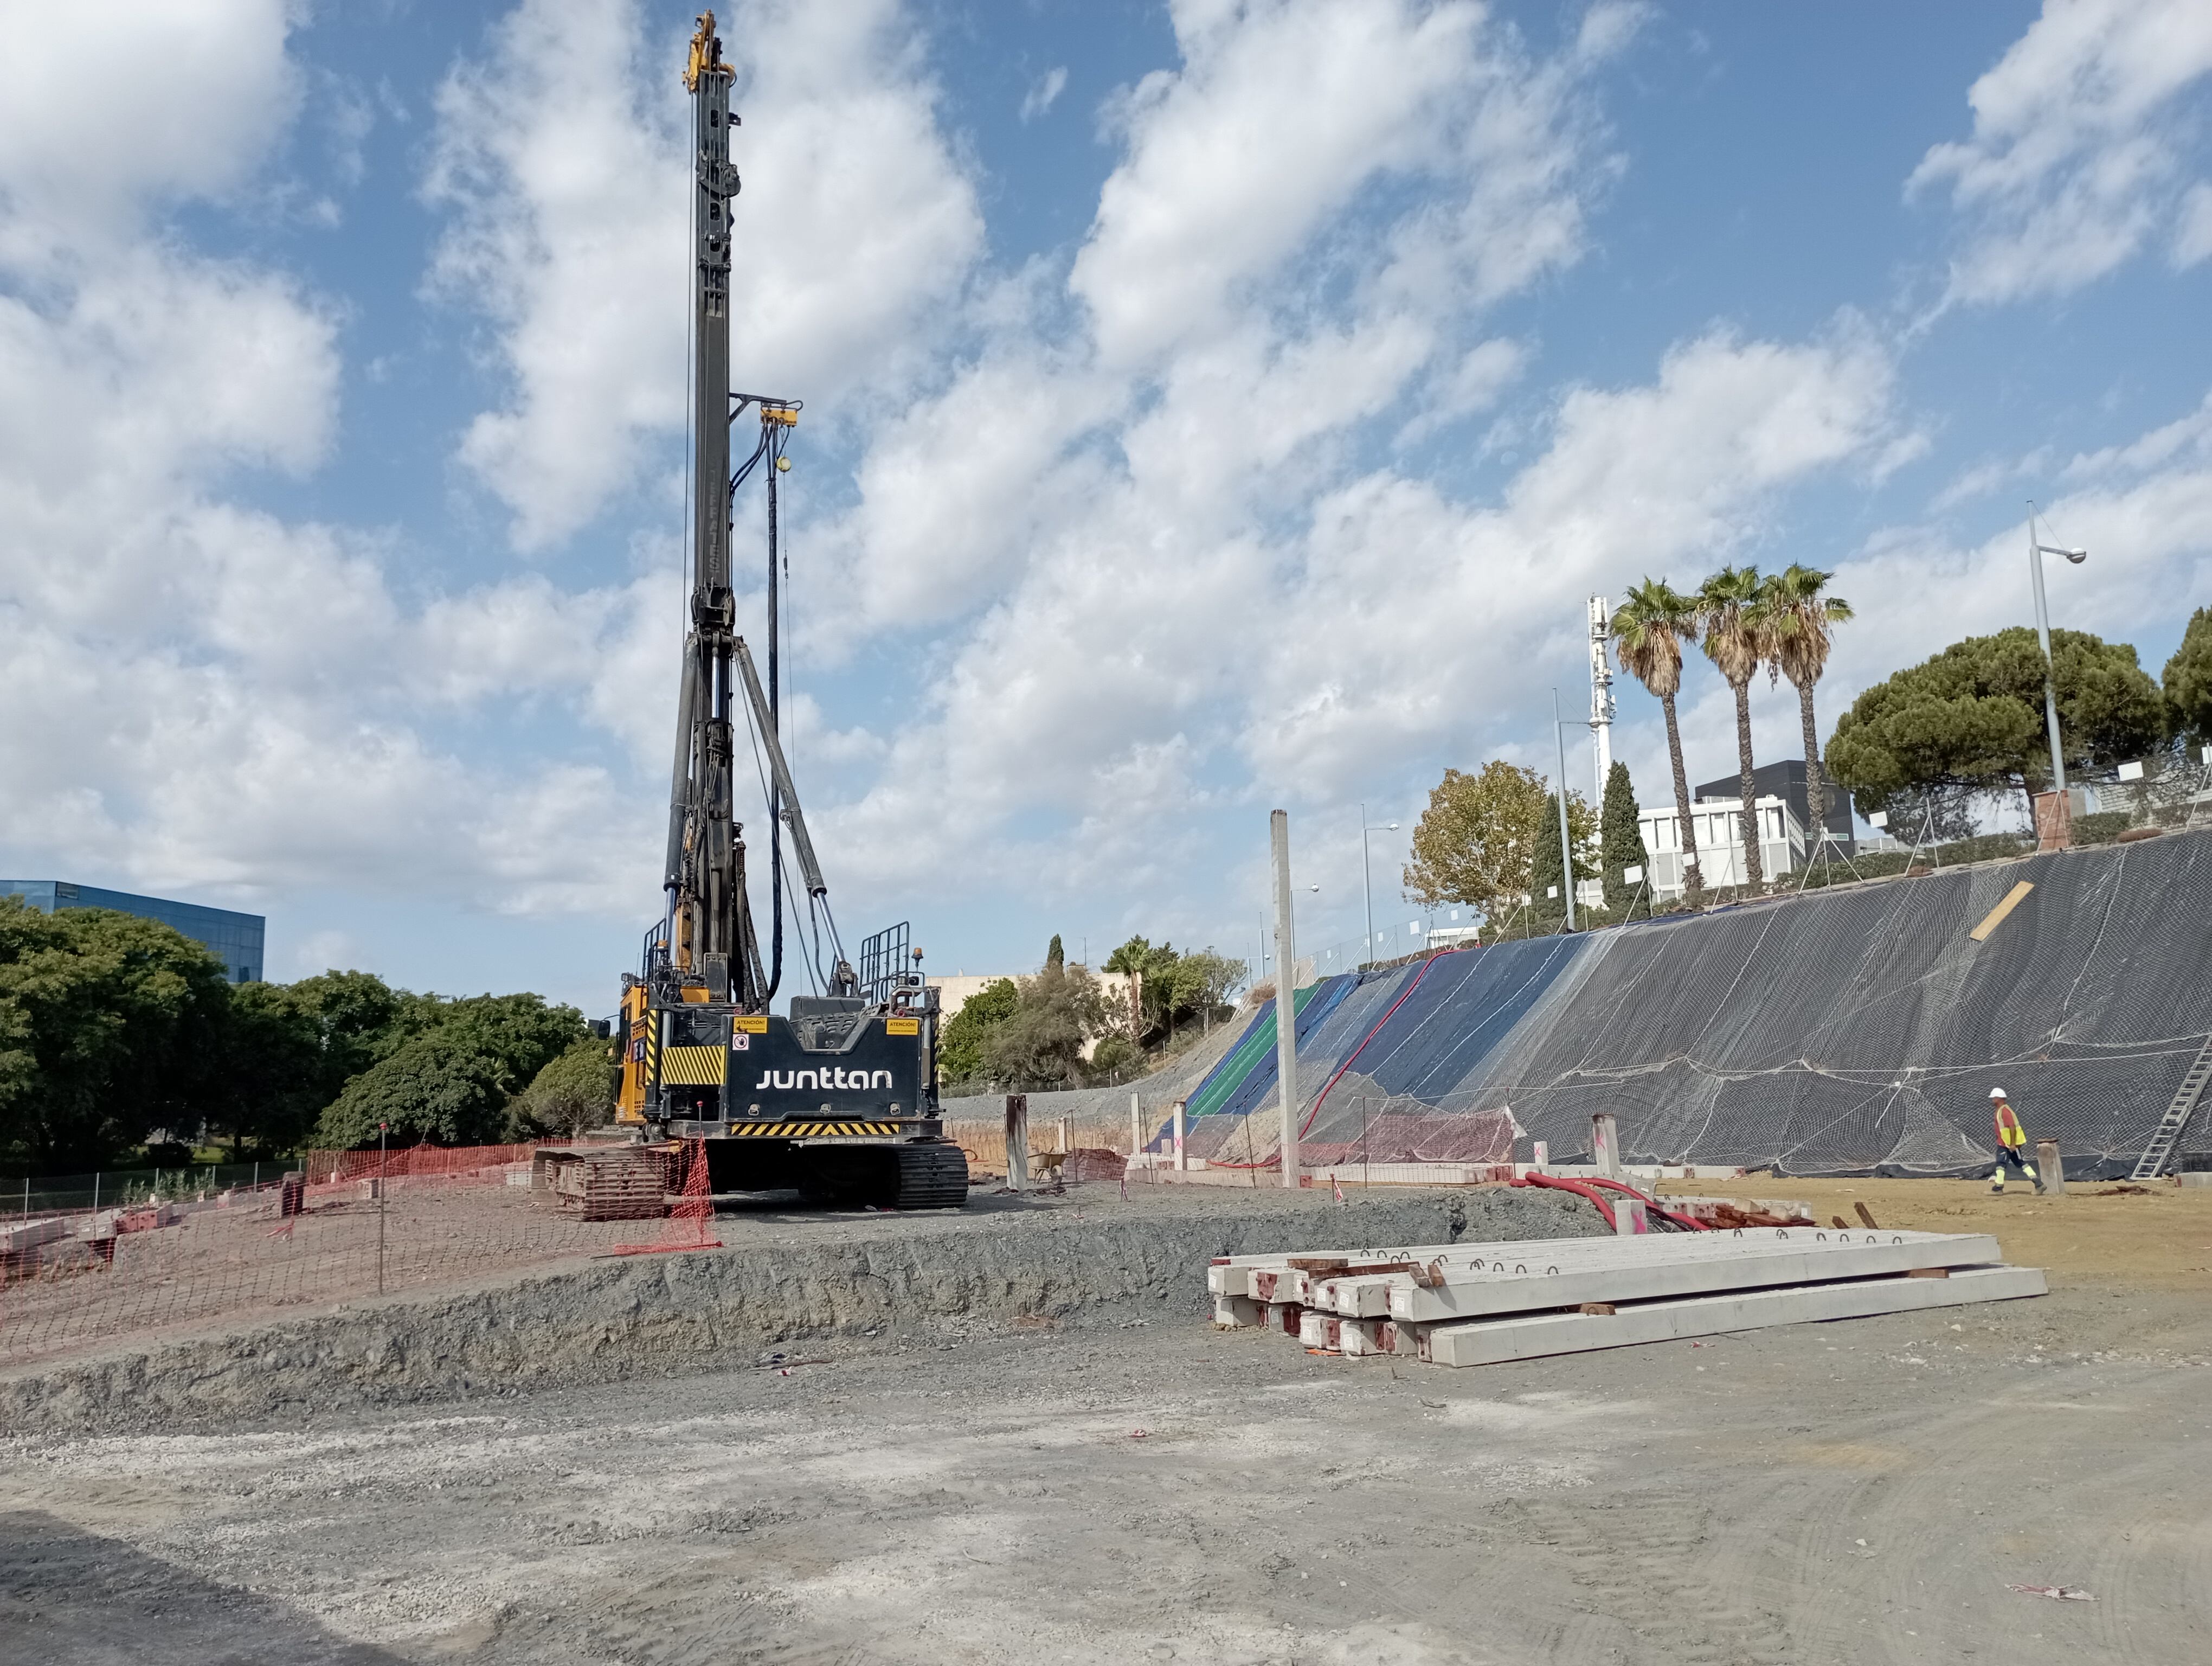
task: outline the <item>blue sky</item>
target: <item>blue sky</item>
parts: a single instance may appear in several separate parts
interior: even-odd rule
[[[723,23],[740,82],[737,380],[806,398],[791,479],[793,751],[847,939],[906,916],[940,971],[1025,969],[1055,930],[1097,955],[1131,932],[1252,953],[1271,806],[1291,810],[1306,942],[1359,933],[1358,809],[1409,827],[1442,770],[1502,756],[1550,771],[1549,688],[1581,707],[1583,600],[1653,574],[1691,583],[1723,560],[1821,564],[1860,610],[1820,695],[1824,730],[1859,688],[1967,633],[2024,621],[2023,499],[2095,556],[2051,580],[2057,619],[2136,643],[2155,673],[2211,589],[2212,11],[2180,3],[1771,8],[1189,0],[1177,3],[741,5]],[[207,0],[193,7],[22,8],[0,82],[0,867],[265,911],[271,976],[360,964],[417,988],[535,988],[600,1012],[653,914],[680,604],[686,6],[590,0],[485,5]],[[1733,764],[1726,689],[1698,665],[1684,693],[1692,780]],[[1616,741],[1649,805],[1666,792],[1656,708],[1625,681]],[[143,124],[115,124],[85,89],[126,57],[166,65]],[[1794,701],[1755,697],[1760,756],[1796,755]],[[1376,840],[1378,915],[1397,919],[1396,841]]]

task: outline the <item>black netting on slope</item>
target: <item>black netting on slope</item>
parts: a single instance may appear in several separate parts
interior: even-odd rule
[[[2097,1173],[2125,1165],[2142,1148],[2212,1021],[2212,839],[2192,836],[1903,882],[1607,937],[1566,1009],[1546,1008],[1481,1085],[1508,1096],[1533,1134],[1586,1147],[1588,1115],[1614,1110],[1631,1152],[1650,1158],[1772,1164],[1792,1171],[1960,1171],[1990,1161],[1988,1090],[2004,1085],[2035,1135],[2055,1135],[2071,1161]],[[2036,887],[1983,944],[1967,933],[2022,879]]]
[[[1632,1158],[1768,1165],[1790,1172],[1966,1172],[1991,1161],[1988,1090],[2004,1085],[2033,1135],[2057,1137],[2073,1170],[2094,1175],[2130,1167],[2212,1024],[2212,836],[2191,835],[1798,898],[1585,937],[1500,945],[1391,975],[1340,1005],[1326,1056],[1300,1071],[1313,1141],[1340,1147],[1385,1104],[1395,1114],[1511,1110],[1562,1160],[1587,1152],[1590,1115],[1613,1112]],[[2023,879],[2035,887],[1984,943],[1967,934]],[[1313,1099],[1363,1039],[1366,1047],[1316,1109]]]

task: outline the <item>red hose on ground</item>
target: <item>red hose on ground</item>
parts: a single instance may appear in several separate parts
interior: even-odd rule
[[[1707,1225],[1688,1215],[1667,1209],[1650,1195],[1620,1182],[1595,1177],[1586,1181],[1551,1176],[1538,1171],[1510,1182],[1515,1187],[1536,1187],[1565,1190],[1584,1197],[1595,1204],[1609,1227],[1618,1228],[1613,1209],[1599,1189],[1608,1189],[1644,1201],[1650,1211],[1686,1230],[1701,1231],[1711,1230]]]

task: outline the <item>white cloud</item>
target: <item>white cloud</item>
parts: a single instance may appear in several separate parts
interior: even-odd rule
[[[648,442],[683,428],[689,246],[688,108],[675,74],[681,41],[642,31],[636,0],[526,0],[500,28],[489,59],[457,69],[439,93],[437,149],[426,195],[453,216],[434,273],[440,293],[490,314],[512,394],[470,425],[462,458],[513,511],[515,543],[532,550],[568,537],[641,476]],[[981,248],[980,210],[934,119],[935,91],[892,0],[859,0],[831,8],[781,3],[755,8],[724,42],[737,67],[738,199],[732,289],[733,376],[744,386],[826,404],[856,388],[890,386],[917,364],[928,310],[956,292]]]
[[[2178,269],[2186,269],[2212,258],[2212,185],[2199,184],[2192,187],[2183,200],[2173,240],[2172,262]]]
[[[620,591],[565,596],[528,579],[451,595],[402,593],[391,575],[402,553],[388,533],[283,519],[244,502],[255,471],[313,475],[336,444],[342,369],[334,307],[268,267],[200,255],[165,220],[180,200],[250,197],[288,126],[302,70],[285,55],[291,9],[239,0],[228,7],[167,8],[149,21],[111,9],[43,10],[0,75],[36,68],[0,139],[0,608],[1,655],[0,838],[15,866],[108,873],[145,888],[203,887],[251,897],[295,885],[436,894],[465,905],[506,909],[605,907],[650,886],[645,821],[628,795],[585,764],[470,760],[450,733],[540,699],[562,700],[632,744],[636,684],[612,685],[647,636],[664,667],[675,623],[665,558]],[[149,54],[161,64],[161,94],[136,125],[82,99],[88,81]],[[103,130],[86,135],[76,113],[99,108]]]
[[[1455,366],[1442,367],[1431,380],[1423,410],[1399,432],[1398,443],[1410,445],[1454,420],[1489,409],[1525,371],[1531,355],[1526,344],[1503,338],[1483,341],[1465,353]]]
[[[301,95],[298,70],[286,58],[286,36],[296,8],[286,0],[167,0],[157,5],[44,4],[19,0],[0,12],[0,258],[17,264],[128,241],[145,206],[160,199],[218,198],[243,185],[297,112]]]
[[[1472,300],[1493,299],[1577,252],[1581,205],[1565,173],[1577,152],[1564,69],[1531,64],[1515,41],[1474,5],[1352,7],[1280,0],[1276,3],[1181,5],[1175,13],[1185,62],[1178,71],[1156,70],[1128,92],[1113,115],[1128,153],[1103,190],[1092,233],[1075,263],[1069,287],[1090,307],[1102,361],[1131,365],[1215,327],[1252,301],[1251,288],[1301,251],[1371,182],[1395,174],[1441,183],[1436,199],[1395,227],[1395,282],[1433,289],[1446,275],[1468,280]],[[1339,252],[1315,249],[1323,271]]]
[[[1964,241],[1951,265],[1948,300],[1990,303],[2071,292],[2116,269],[2177,216],[2187,112],[2181,99],[2212,71],[2212,7],[2177,0],[2047,0],[2042,15],[1968,93],[1974,117],[1972,137],[1933,146],[1908,180],[1907,192],[1948,187]],[[2191,245],[2185,228],[2176,257]]]
[[[1350,7],[1286,3],[1176,9],[1183,64],[1148,77],[1119,102],[1111,127],[1125,150],[1066,279],[1073,328],[1035,270],[991,294],[984,348],[944,386],[877,430],[859,468],[860,501],[831,527],[841,629],[856,605],[878,627],[933,629],[933,692],[859,800],[814,812],[878,881],[928,872],[947,848],[991,854],[963,866],[981,881],[1000,865],[1060,891],[1158,857],[1194,805],[1243,791],[1207,779],[1237,770],[1249,702],[1271,700],[1274,646],[1305,599],[1294,593],[1304,523],[1370,440],[1364,429],[1417,383],[1429,430],[1492,400],[1524,362],[1523,348],[1473,337],[1485,305],[1577,256],[1586,199],[1609,177],[1577,78],[1627,30],[1607,26],[1559,62],[1541,62],[1473,5]],[[1069,826],[1043,849],[1014,830],[1040,817]],[[1362,187],[1388,173],[1419,187],[1379,199]],[[1428,577],[1417,562],[1394,583],[1411,595]],[[938,830],[929,841],[901,836],[920,818]]]
[[[1436,757],[1540,730],[1545,694],[1523,686],[1524,666],[1551,637],[1580,636],[1583,597],[1688,561],[1707,568],[1755,547],[1775,494],[1823,471],[1871,460],[1894,434],[1893,371],[1887,356],[1863,340],[1792,347],[1711,335],[1675,348],[1650,385],[1615,390],[1572,389],[1559,402],[1548,447],[1512,479],[1496,507],[1453,505],[1427,484],[1387,474],[1355,481],[1317,506],[1288,621],[1290,652],[1274,658],[1240,743],[1260,777],[1322,794],[1354,791],[1377,757]],[[1481,651],[1486,643],[1516,643],[1510,654]],[[1565,691],[1569,711],[1581,708],[1580,688]]]
[[[1025,94],[1018,111],[1019,119],[1024,125],[1048,112],[1066,86],[1067,72],[1066,66],[1054,66],[1036,82]]]

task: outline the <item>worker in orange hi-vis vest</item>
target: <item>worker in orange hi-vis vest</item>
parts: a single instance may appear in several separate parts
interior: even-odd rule
[[[2002,1088],[1992,1088],[1990,1097],[1993,1103],[1996,1132],[1998,1143],[1998,1161],[1992,1177],[1991,1192],[2001,1195],[2004,1189],[2008,1165],[2033,1184],[2039,1194],[2045,1188],[2033,1166],[2026,1161],[2024,1154],[2027,1137]]]

